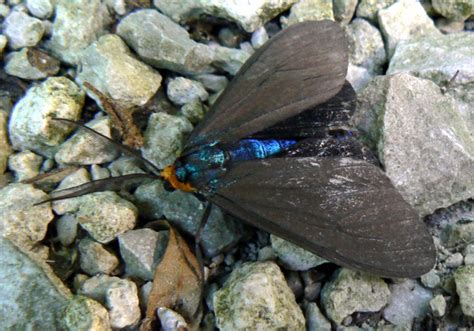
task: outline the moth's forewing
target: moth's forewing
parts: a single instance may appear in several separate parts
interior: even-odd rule
[[[255,226],[284,238],[337,264],[387,277],[417,277],[429,271],[434,266],[436,255],[432,239],[426,227],[416,212],[401,196],[380,168],[366,161],[340,157],[296,157],[249,161],[232,164],[219,180],[220,186],[213,192],[208,192],[208,199],[234,215]]]
[[[343,129],[349,127],[349,122],[356,108],[356,94],[350,83],[346,81],[342,88],[334,97],[323,103],[312,107],[293,117],[287,119],[257,133],[252,135],[253,138],[262,139],[291,139],[314,138],[321,138],[326,137],[331,130]]]
[[[343,32],[338,23],[331,21],[303,22],[290,27],[278,34],[253,54],[228,86],[202,121],[191,134],[185,146],[184,153],[210,143],[219,142],[223,143],[232,142],[251,135],[299,113],[315,105],[325,102],[338,93],[344,84],[348,62],[346,41]]]

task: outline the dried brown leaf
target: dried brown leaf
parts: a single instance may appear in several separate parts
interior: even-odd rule
[[[153,286],[148,301],[146,317],[140,329],[142,331],[146,331],[151,330],[151,326],[156,318],[158,308],[165,307],[173,310],[185,318],[189,325],[198,324],[201,311],[202,285],[203,276],[198,261],[182,237],[169,225],[169,239],[167,247],[163,257],[156,269],[153,282]]]

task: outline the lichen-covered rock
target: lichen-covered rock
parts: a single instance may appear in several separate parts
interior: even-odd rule
[[[326,260],[300,247],[274,235],[271,235],[271,243],[275,254],[279,259],[284,267],[291,270],[307,270],[327,262]]]
[[[354,15],[357,5],[358,1],[356,0],[333,0],[333,7],[334,17],[336,21],[340,22],[344,25],[349,23]]]
[[[384,166],[386,174],[408,202],[424,215],[432,213],[436,209],[449,206],[458,201],[467,199],[474,196],[474,138],[459,114],[454,100],[449,96],[442,94],[438,86],[432,82],[405,74],[390,76],[376,77],[359,96],[358,111],[354,118],[357,127],[366,135]]]
[[[172,0],[154,0],[154,5],[162,12],[176,21],[183,23],[192,18],[196,18],[203,14],[207,14],[227,19],[238,23],[242,28],[248,32],[252,32],[265,23],[286,10],[294,3],[299,0],[270,0],[248,1],[209,0],[189,0],[177,2]]]
[[[402,41],[410,40],[424,36],[437,35],[441,35],[441,32],[435,27],[434,23],[429,16],[428,16],[420,3],[412,0],[402,0],[394,4],[389,7],[378,12],[378,19],[379,25],[387,43],[387,49],[388,57],[391,58],[397,45]]]
[[[208,94],[204,87],[202,83],[195,81],[182,77],[178,77],[169,80],[167,87],[167,93],[168,97],[171,101],[177,105],[183,105],[197,100],[206,101],[208,97]]]
[[[40,261],[18,248],[7,239],[0,238],[0,277],[1,281],[0,292],[0,306],[2,310],[0,317],[0,323],[2,330],[61,330],[60,320],[71,296],[70,292],[54,274],[45,261]]]
[[[245,263],[242,267],[234,270],[224,285],[214,296],[214,307],[218,328],[223,331],[232,330],[305,330],[305,322],[303,314],[296,302],[293,294],[287,285],[284,277],[278,266],[272,262]]]
[[[143,156],[155,164],[158,168],[162,168],[173,163],[180,154],[183,147],[184,139],[187,134],[191,132],[193,128],[191,123],[186,118],[170,115],[163,113],[154,113],[149,118],[147,128],[144,135],[145,142],[143,148],[142,147]]]
[[[39,174],[40,168],[43,161],[42,157],[30,151],[25,151],[13,154],[9,157],[8,164],[9,169],[15,173],[15,177],[17,181],[21,181],[33,178],[34,177]]]
[[[376,28],[364,19],[357,18],[348,25],[345,30],[348,43],[349,53],[349,60],[351,64],[365,68],[372,74],[382,74],[383,72],[386,61],[386,55],[383,40],[381,35],[377,28]]]
[[[418,318],[422,319],[429,311],[429,303],[433,296],[431,292],[418,284],[417,281],[408,279],[401,282],[390,285],[391,295],[390,303],[384,310],[383,317],[393,324],[401,326],[406,325],[411,325],[414,319]]]
[[[333,11],[333,0],[300,0],[291,7],[290,15],[289,15],[287,24],[290,25],[306,21],[333,20],[334,20]]]
[[[76,64],[83,50],[99,37],[109,19],[106,7],[100,0],[55,0],[55,16],[52,36],[47,46],[56,57],[69,64]]]
[[[29,80],[34,80],[43,79],[49,76],[53,76],[57,74],[60,68],[60,62],[46,53],[30,48],[24,48],[19,51],[10,53],[6,58],[5,72],[10,75]]]
[[[390,296],[390,292],[388,286],[381,278],[344,268],[341,268],[330,282],[326,283],[321,294],[321,302],[326,312],[327,316],[336,323],[340,324],[346,316],[350,315],[355,312],[374,312],[380,310],[389,302]]]
[[[204,253],[208,256],[214,256],[221,252],[226,248],[231,246],[239,241],[243,232],[240,224],[236,221],[229,217],[225,218],[220,208],[213,205],[209,218],[201,234],[201,243]],[[205,204],[191,194],[176,190],[165,197],[163,201],[163,212],[166,218],[174,225],[190,234],[195,235],[199,227],[201,219],[205,209]]]
[[[80,68],[76,80],[82,87],[85,82],[90,84],[107,96],[113,99],[114,101],[127,107],[134,106],[142,106],[150,100],[157,91],[161,84],[162,77],[159,73],[147,65],[134,58],[125,43],[116,35],[109,34],[99,38],[99,40],[93,43],[85,49],[80,59]],[[91,97],[95,98],[95,94],[91,93]]]
[[[5,20],[3,32],[8,39],[9,46],[13,49],[19,49],[23,47],[32,47],[37,45],[42,38],[45,30],[42,22],[38,19],[32,17],[21,11],[12,11]]]
[[[70,80],[64,77],[51,77],[40,84],[29,89],[26,94],[21,100],[17,102],[10,115],[9,128],[9,137],[14,148],[20,150],[29,149],[42,155],[50,157],[54,154],[55,149],[65,138],[71,131],[73,127],[57,121],[52,120],[53,117],[63,118],[77,121],[80,117],[85,98],[85,93],[79,89],[77,85]]]
[[[468,0],[460,1],[432,0],[432,5],[435,11],[445,17],[451,20],[456,21],[463,21],[470,17],[470,16],[474,15],[474,3]]]
[[[86,237],[80,241],[78,247],[80,254],[80,265],[82,270],[86,273],[90,275],[103,274],[110,274],[119,266],[119,261],[117,257],[106,249],[99,243]]]
[[[396,0],[360,0],[357,7],[356,16],[358,17],[367,19],[375,24],[377,21],[377,14],[379,10],[386,8],[396,2]]]
[[[456,287],[456,291],[459,297],[461,308],[463,313],[470,318],[474,318],[474,265],[467,265],[469,266],[464,266],[456,270],[454,276]]]
[[[101,304],[87,297],[78,295],[73,297],[66,309],[62,320],[62,324],[65,330],[70,331],[84,330],[105,331],[110,331],[111,329],[108,312]]]
[[[182,106],[179,113],[182,117],[183,116],[188,119],[191,123],[196,124],[203,119],[205,114],[208,108],[204,106],[202,102],[198,100],[195,100]]]
[[[112,161],[118,156],[119,152],[114,147],[87,131],[80,128],[75,134],[61,145],[55,155],[55,159],[59,164],[80,165],[100,164]],[[110,138],[111,134],[110,117],[100,117],[87,123],[86,126]]]
[[[32,206],[34,204],[48,199],[48,195],[42,191],[28,184],[12,184],[0,189],[0,236],[9,238],[13,242],[23,248],[30,249],[45,237],[48,225],[52,220],[54,216],[52,212],[50,204],[43,204]]]
[[[0,108],[0,175],[4,173],[7,167],[8,158],[12,152],[12,149],[9,142],[7,134],[7,128],[8,116],[7,112]]]
[[[166,231],[157,232],[150,229],[139,229],[126,232],[118,237],[120,248],[120,253],[125,263],[126,274],[131,277],[137,277],[146,280],[152,280],[157,265],[160,261],[165,251],[168,241],[168,232]]]

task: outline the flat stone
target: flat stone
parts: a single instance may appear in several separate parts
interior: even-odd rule
[[[90,275],[103,274],[110,274],[119,266],[119,261],[117,257],[106,249],[99,243],[91,239],[86,237],[80,241],[78,247],[80,254],[80,265],[82,270],[86,273]]]
[[[423,215],[431,214],[434,210],[452,205],[456,202],[470,198],[474,195],[474,177],[470,174],[474,173],[474,138],[459,113],[453,98],[442,94],[438,86],[432,82],[405,74],[379,77],[374,78],[367,88],[358,97],[358,112],[353,119],[356,125],[366,136],[376,151],[387,175],[406,200]]]
[[[325,310],[328,317],[337,324],[341,324],[345,317],[355,312],[375,312],[381,310],[390,301],[390,292],[386,283],[380,278],[372,275],[359,272],[344,268],[341,268],[335,275],[332,280],[324,285],[321,295],[321,303]]]
[[[0,190],[0,236],[8,238],[17,245],[25,249],[31,249],[41,241],[45,237],[48,225],[52,220],[54,216],[52,212],[50,204],[42,204],[34,206],[32,204],[47,200],[49,195],[29,184],[10,184]]]
[[[474,265],[467,265],[469,266],[464,266],[457,269],[454,275],[455,282],[456,286],[456,291],[458,295],[462,311],[465,315],[471,318],[474,317]]]
[[[110,34],[98,38],[98,40],[85,49],[80,59],[80,68],[76,80],[82,87],[86,81],[105,95],[125,107],[142,106],[145,104],[154,96],[161,84],[162,77],[157,71],[136,59],[119,36]],[[92,98],[96,98],[95,94],[87,91]]]
[[[334,20],[333,11],[333,0],[300,0],[291,7],[290,13],[287,24],[290,25],[306,21],[333,20]]]
[[[19,51],[10,53],[6,58],[5,72],[10,75],[29,80],[37,80],[47,78],[47,77],[56,75],[59,71],[60,65],[59,61],[47,54],[47,53],[30,48],[24,48]]]
[[[85,98],[85,93],[74,83],[70,80],[64,77],[52,77],[39,84],[29,89],[24,97],[16,103],[10,116],[9,127],[9,137],[14,148],[20,150],[28,149],[51,158],[55,151],[55,147],[62,143],[66,137],[73,129],[73,127],[57,121],[52,120],[52,117],[58,117],[78,121],[80,117]]]
[[[37,45],[42,38],[44,33],[44,28],[43,23],[39,19],[31,17],[25,13],[18,11],[12,11],[6,18],[3,24],[4,26],[3,33],[8,39],[9,46],[13,49],[19,49],[25,47],[32,47]]]
[[[101,304],[94,300],[83,296],[74,296],[67,307],[63,317],[62,322],[64,329],[70,331],[83,330],[106,331],[112,330],[111,329],[108,312]]]
[[[192,18],[196,18],[204,14],[220,17],[238,23],[246,32],[252,32],[265,23],[288,9],[293,4],[299,0],[274,0],[252,1],[239,1],[217,0],[201,1],[203,0],[188,0],[179,2],[154,0],[154,5],[162,12],[177,22],[184,23],[188,21]]]
[[[441,35],[441,32],[435,27],[434,23],[426,13],[422,5],[418,2],[411,0],[404,0],[395,3],[389,7],[378,12],[378,22],[382,33],[387,43],[387,48],[388,58],[391,58],[397,45],[401,42],[418,38],[425,36],[436,35]]]
[[[284,277],[278,266],[272,262],[253,262],[244,264],[239,268],[234,270],[224,285],[214,296],[214,305],[217,326],[221,331],[234,330],[305,330],[305,322],[303,314],[296,302],[293,293],[287,285]]]
[[[8,164],[9,169],[15,173],[15,177],[17,181],[21,181],[33,178],[39,174],[43,159],[42,157],[32,152],[28,151],[24,151],[13,154],[9,157]]]

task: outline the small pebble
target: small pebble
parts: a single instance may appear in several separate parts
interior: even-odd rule
[[[70,214],[64,214],[55,221],[57,236],[62,245],[67,246],[71,245],[75,240],[77,235],[78,227],[78,223],[74,216]]]
[[[32,47],[37,45],[42,38],[44,33],[44,27],[41,21],[22,12],[15,11],[10,13],[5,20],[3,32],[8,38],[10,47],[16,50],[25,47]]]
[[[81,240],[78,247],[80,254],[80,265],[82,270],[86,273],[92,276],[98,274],[110,274],[119,266],[119,261],[116,256],[107,250],[99,243],[89,238],[85,238]]]
[[[177,77],[169,81],[167,87],[167,94],[170,100],[174,103],[178,105],[183,105],[192,102],[196,100],[206,101],[208,98],[208,94],[203,85],[199,82],[195,81],[182,77]]]
[[[429,288],[434,288],[440,285],[441,280],[436,271],[432,270],[427,273],[421,276],[421,281],[423,284],[425,286]]]
[[[33,178],[39,174],[40,168],[44,158],[30,151],[26,150],[18,153],[13,154],[9,157],[8,164],[9,169],[15,173],[15,177],[17,181],[22,181]]]
[[[462,254],[458,252],[450,256],[446,259],[445,264],[448,268],[456,268],[462,265],[463,261],[463,256]]]
[[[430,306],[432,312],[435,317],[443,317],[446,311],[446,302],[443,296],[444,295],[437,295],[429,302]]]
[[[267,40],[268,42],[269,37],[265,27],[262,26],[253,32],[251,39],[251,43],[253,47],[253,48],[257,49],[261,47]]]

